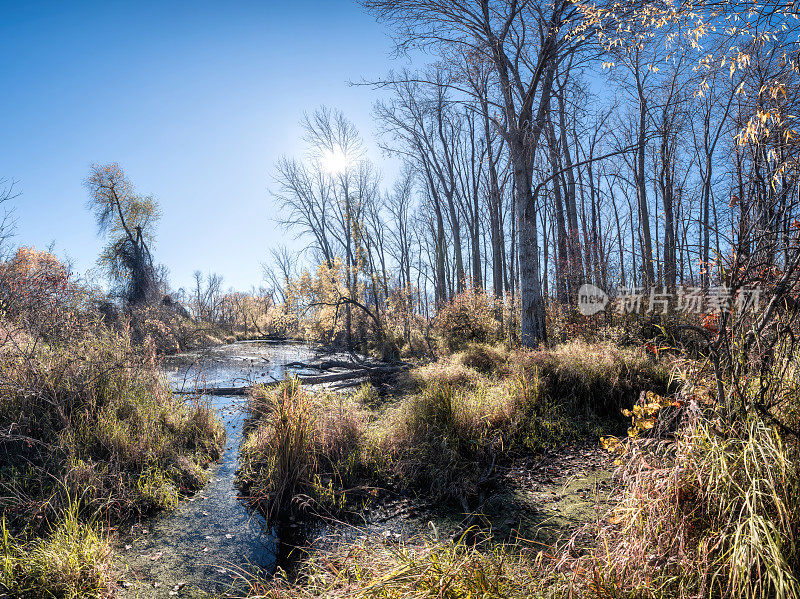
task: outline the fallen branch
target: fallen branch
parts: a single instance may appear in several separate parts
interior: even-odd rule
[[[391,374],[406,369],[399,367],[389,367],[385,367],[355,370],[321,375],[299,376],[297,378],[303,385],[312,385],[330,383],[366,377],[376,374]],[[232,395],[236,396],[241,395],[247,395],[253,386],[228,387],[209,387],[186,390],[182,390],[174,391],[174,393],[184,395],[204,395],[225,396]],[[277,380],[258,384],[262,386],[272,386],[281,382]]]

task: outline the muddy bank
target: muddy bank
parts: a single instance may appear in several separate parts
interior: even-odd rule
[[[576,444],[549,451],[536,458],[516,462],[513,466],[500,468],[500,479],[496,492],[489,496],[478,512],[467,514],[453,508],[408,497],[397,497],[366,509],[357,521],[320,524],[308,530],[310,552],[329,551],[337,545],[375,536],[397,543],[413,543],[422,536],[443,540],[461,537],[469,526],[468,536],[479,530],[490,534],[498,542],[520,543],[538,549],[558,547],[583,526],[603,518],[612,506],[613,476],[614,466],[608,454],[594,444]],[[578,539],[583,547],[591,546],[593,538]]]

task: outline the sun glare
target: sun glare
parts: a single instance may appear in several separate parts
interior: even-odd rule
[[[325,152],[322,158],[322,166],[327,173],[334,175],[344,173],[350,165],[351,161],[347,154],[340,149],[336,149],[334,150]]]

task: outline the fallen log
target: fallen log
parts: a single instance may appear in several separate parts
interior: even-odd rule
[[[368,377],[370,372],[366,370],[326,374],[324,375],[300,376],[297,377],[301,384],[308,385],[312,385],[329,383],[353,379],[361,377]],[[180,390],[174,391],[174,393],[184,395],[199,395],[232,396],[247,395],[253,386],[240,386],[238,387],[210,387],[187,390]],[[282,381],[277,380],[258,384],[262,386],[273,386]]]
[[[357,362],[341,360],[325,360],[318,363],[310,363],[295,361],[284,365],[286,368],[312,370],[325,370],[338,369],[375,371],[380,372],[387,368],[392,369],[392,371],[405,369],[411,367],[405,363],[393,364],[387,364],[375,361],[365,361]]]

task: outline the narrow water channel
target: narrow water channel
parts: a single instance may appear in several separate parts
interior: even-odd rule
[[[274,569],[279,545],[275,532],[267,529],[263,518],[250,510],[240,501],[234,484],[238,461],[246,398],[242,396],[206,396],[225,423],[227,443],[221,462],[211,468],[211,481],[193,497],[181,502],[176,509],[151,519],[144,519],[120,535],[118,550],[120,557],[122,597],[149,597],[202,596],[203,592],[219,594],[225,592],[237,593],[242,587],[241,574],[255,568]],[[164,373],[173,388],[187,390],[195,388],[241,386],[283,378],[287,371],[287,364],[298,361],[309,362],[316,358],[315,350],[303,345],[271,342],[242,342],[197,352],[192,352],[169,358],[164,365]],[[291,372],[302,374],[300,369]]]

